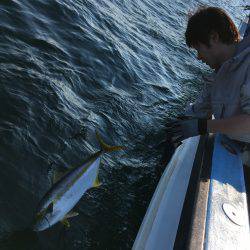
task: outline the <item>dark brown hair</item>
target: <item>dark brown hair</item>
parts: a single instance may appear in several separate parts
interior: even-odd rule
[[[210,46],[209,42],[211,34],[218,33],[220,41],[226,44],[231,44],[239,41],[240,37],[239,32],[237,28],[232,20],[229,16],[223,9],[215,7],[202,7],[197,10],[195,14],[194,14],[189,18],[187,28],[185,34],[186,42],[189,47],[193,47],[201,43],[206,44],[204,45]]]

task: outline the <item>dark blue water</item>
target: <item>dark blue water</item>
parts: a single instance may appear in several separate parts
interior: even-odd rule
[[[238,26],[243,10],[235,6],[245,3],[241,1],[218,1],[124,0],[1,0],[0,5],[0,165],[0,228],[1,249],[131,249],[134,240],[152,195],[167,161],[173,152],[172,146],[161,143],[165,137],[164,127],[168,119],[181,113],[185,105],[196,97],[202,85],[202,74],[207,74],[210,70],[195,60],[195,54],[186,48],[184,37],[188,12],[196,9],[199,4],[207,4],[223,7],[230,13]],[[77,166],[90,155],[99,150],[99,146],[95,137],[95,129],[100,132],[105,141],[111,144],[126,146],[126,150],[104,156],[100,170],[100,178],[103,184],[100,188],[90,190],[81,200],[75,209],[81,215],[71,219],[71,227],[66,230],[59,224],[49,230],[36,234],[26,230],[32,220],[37,203],[51,186],[52,175],[57,170],[63,171],[73,166]]]

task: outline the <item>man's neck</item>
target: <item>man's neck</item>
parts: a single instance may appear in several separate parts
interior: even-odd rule
[[[236,52],[236,43],[228,45],[226,44],[220,44],[218,51],[218,55],[217,59],[218,63],[218,67],[217,67],[216,71],[220,68],[222,64],[234,56]]]
[[[227,61],[228,60],[234,56],[236,51],[236,43],[228,45],[224,45],[223,52],[223,62]]]

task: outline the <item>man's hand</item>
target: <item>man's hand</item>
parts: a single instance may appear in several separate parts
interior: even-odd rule
[[[185,118],[185,119],[182,118],[169,123],[167,127],[167,131],[171,138],[172,143],[177,144],[179,145],[181,141],[190,137],[206,134],[207,132],[207,119],[189,119]]]

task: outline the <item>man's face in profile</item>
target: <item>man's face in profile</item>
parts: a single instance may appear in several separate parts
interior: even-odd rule
[[[220,53],[220,46],[221,42],[220,42],[217,34],[211,37],[209,42],[209,46],[205,44],[201,43],[193,47],[197,52],[197,59],[208,65],[211,69],[217,69],[221,66],[220,63],[221,61],[219,57]]]

